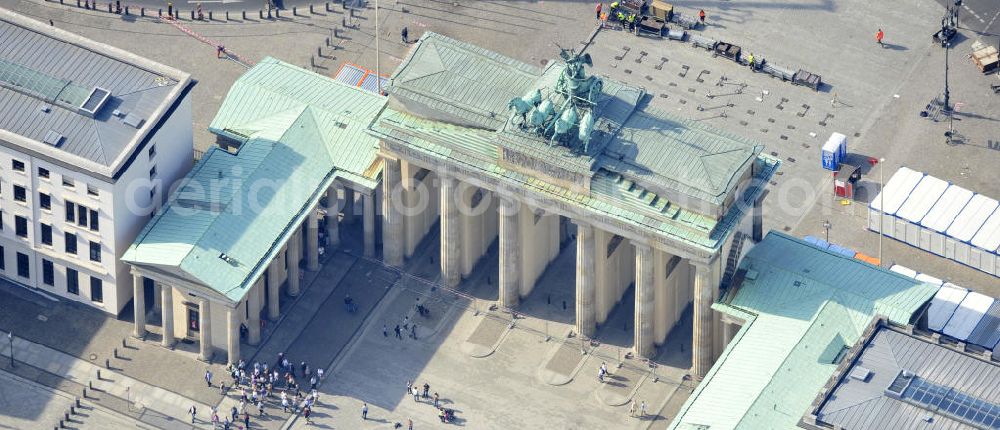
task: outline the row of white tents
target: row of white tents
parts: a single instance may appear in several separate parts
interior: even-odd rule
[[[884,185],[883,189],[869,204],[868,229],[993,275],[1000,277],[1000,206],[997,200],[968,190],[940,179],[902,166]]]
[[[988,296],[951,283],[946,283],[935,277],[895,264],[889,270],[941,287],[931,301],[927,313],[927,328],[968,344],[978,345],[997,354],[1000,341],[1000,301]]]

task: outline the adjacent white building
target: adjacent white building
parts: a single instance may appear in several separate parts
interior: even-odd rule
[[[165,197],[171,184],[191,169],[193,140],[190,90],[194,83],[188,74],[135,55],[0,9],[0,222],[0,276],[13,282],[84,303],[117,315],[132,298],[132,277],[119,259]]]

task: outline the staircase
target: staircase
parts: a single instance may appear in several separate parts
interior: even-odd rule
[[[743,244],[749,236],[742,232],[738,231],[734,233],[733,241],[727,257],[726,266],[720,286],[720,297],[724,296],[735,276],[738,267],[739,259],[742,253]]]

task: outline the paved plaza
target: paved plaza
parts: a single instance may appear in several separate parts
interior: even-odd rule
[[[417,429],[440,427],[430,400],[405,395],[405,382],[428,383],[445,407],[456,410],[457,424],[470,428],[664,428],[690,393],[690,321],[674,329],[653,363],[624,357],[632,342],[632,291],[627,291],[591,344],[568,336],[573,326],[575,244],[569,240],[514,318],[489,308],[497,298],[497,251],[495,246],[456,292],[436,288],[438,244],[434,227],[402,274],[361,257],[360,228],[347,226],[343,252],[329,254],[321,271],[310,273],[300,298],[282,310],[283,321],[266,329],[261,346],[241,348],[245,359],[273,362],[278,352],[329,370],[313,420],[319,428],[383,428],[412,419]],[[917,114],[942,91],[944,51],[929,41],[944,8],[932,0],[906,0],[892,6],[861,0],[827,1],[770,1],[675,5],[686,13],[705,6],[709,27],[694,33],[732,42],[775,64],[820,74],[827,85],[817,91],[780,82],[690,45],[605,29],[588,46],[596,73],[645,86],[652,106],[760,141],[783,162],[765,200],[765,229],[824,237],[823,221],[830,221],[829,240],[877,256],[878,236],[865,230],[868,200],[877,193],[879,167],[864,169],[863,189],[849,205],[833,198],[830,172],[820,169],[819,147],[833,131],[847,135],[854,160],[883,157],[886,180],[900,166],[909,166],[995,198],[1000,197],[996,174],[1000,153],[989,142],[1000,142],[1000,98],[987,91],[989,81],[965,58],[974,40],[996,43],[999,29],[988,16],[963,30],[951,54],[951,96],[960,105],[953,124],[963,143],[946,145],[943,135],[950,125],[943,117],[922,118]],[[0,371],[0,425],[16,428],[52,428],[90,378],[102,388],[72,428],[190,428],[184,415],[189,403],[203,405],[197,426],[205,427],[211,405],[226,411],[236,400],[201,381],[206,368],[228,381],[223,366],[198,361],[195,346],[179,344],[176,352],[160,348],[155,331],[145,343],[130,338],[130,314],[118,320],[9,286],[0,288],[0,329],[13,331],[38,362]],[[407,25],[411,39],[431,30],[538,65],[556,56],[555,44],[578,47],[593,31],[592,2],[505,2],[383,1],[381,72],[389,74],[407,52],[398,31]],[[151,18],[123,17],[39,0],[0,0],[1,6],[189,72],[198,82],[193,91],[195,147],[201,151],[216,143],[207,128],[231,84],[247,69],[238,62],[216,59],[214,48],[174,27]],[[375,69],[373,10],[359,11],[350,28],[342,27],[349,14],[317,10],[316,14],[260,21],[252,9],[248,20],[180,22],[187,29],[251,60],[269,55],[329,75],[345,62]],[[1000,297],[998,279],[886,238],[882,258]],[[272,399],[265,419],[254,418],[253,428],[309,427],[301,417],[290,422]],[[416,338],[396,339],[392,330],[404,321],[417,323]],[[629,418],[628,404],[634,399],[648,403],[646,418]],[[341,298],[349,292],[361,306],[356,314],[345,313]],[[147,390],[139,409],[124,381]],[[888,48],[879,48],[872,37],[879,26],[885,29]],[[612,374],[604,384],[596,379],[600,363],[607,362]],[[418,298],[432,311],[429,318],[417,316],[413,309]],[[107,382],[95,377],[107,359],[113,365]],[[360,420],[362,402],[369,403],[369,421]]]

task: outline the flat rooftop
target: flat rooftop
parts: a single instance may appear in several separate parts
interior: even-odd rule
[[[935,343],[932,338],[913,334],[878,321],[868,337],[862,340],[863,347],[851,349],[855,353],[847,358],[851,363],[817,400],[819,406],[807,414],[800,426],[809,429],[836,427],[855,430],[900,429],[1000,429],[1000,363]]]
[[[188,74],[138,56],[41,23],[4,9],[0,9],[0,143],[62,163],[68,167],[92,172],[110,178],[115,178],[132,154],[164,119],[193,82]]]

